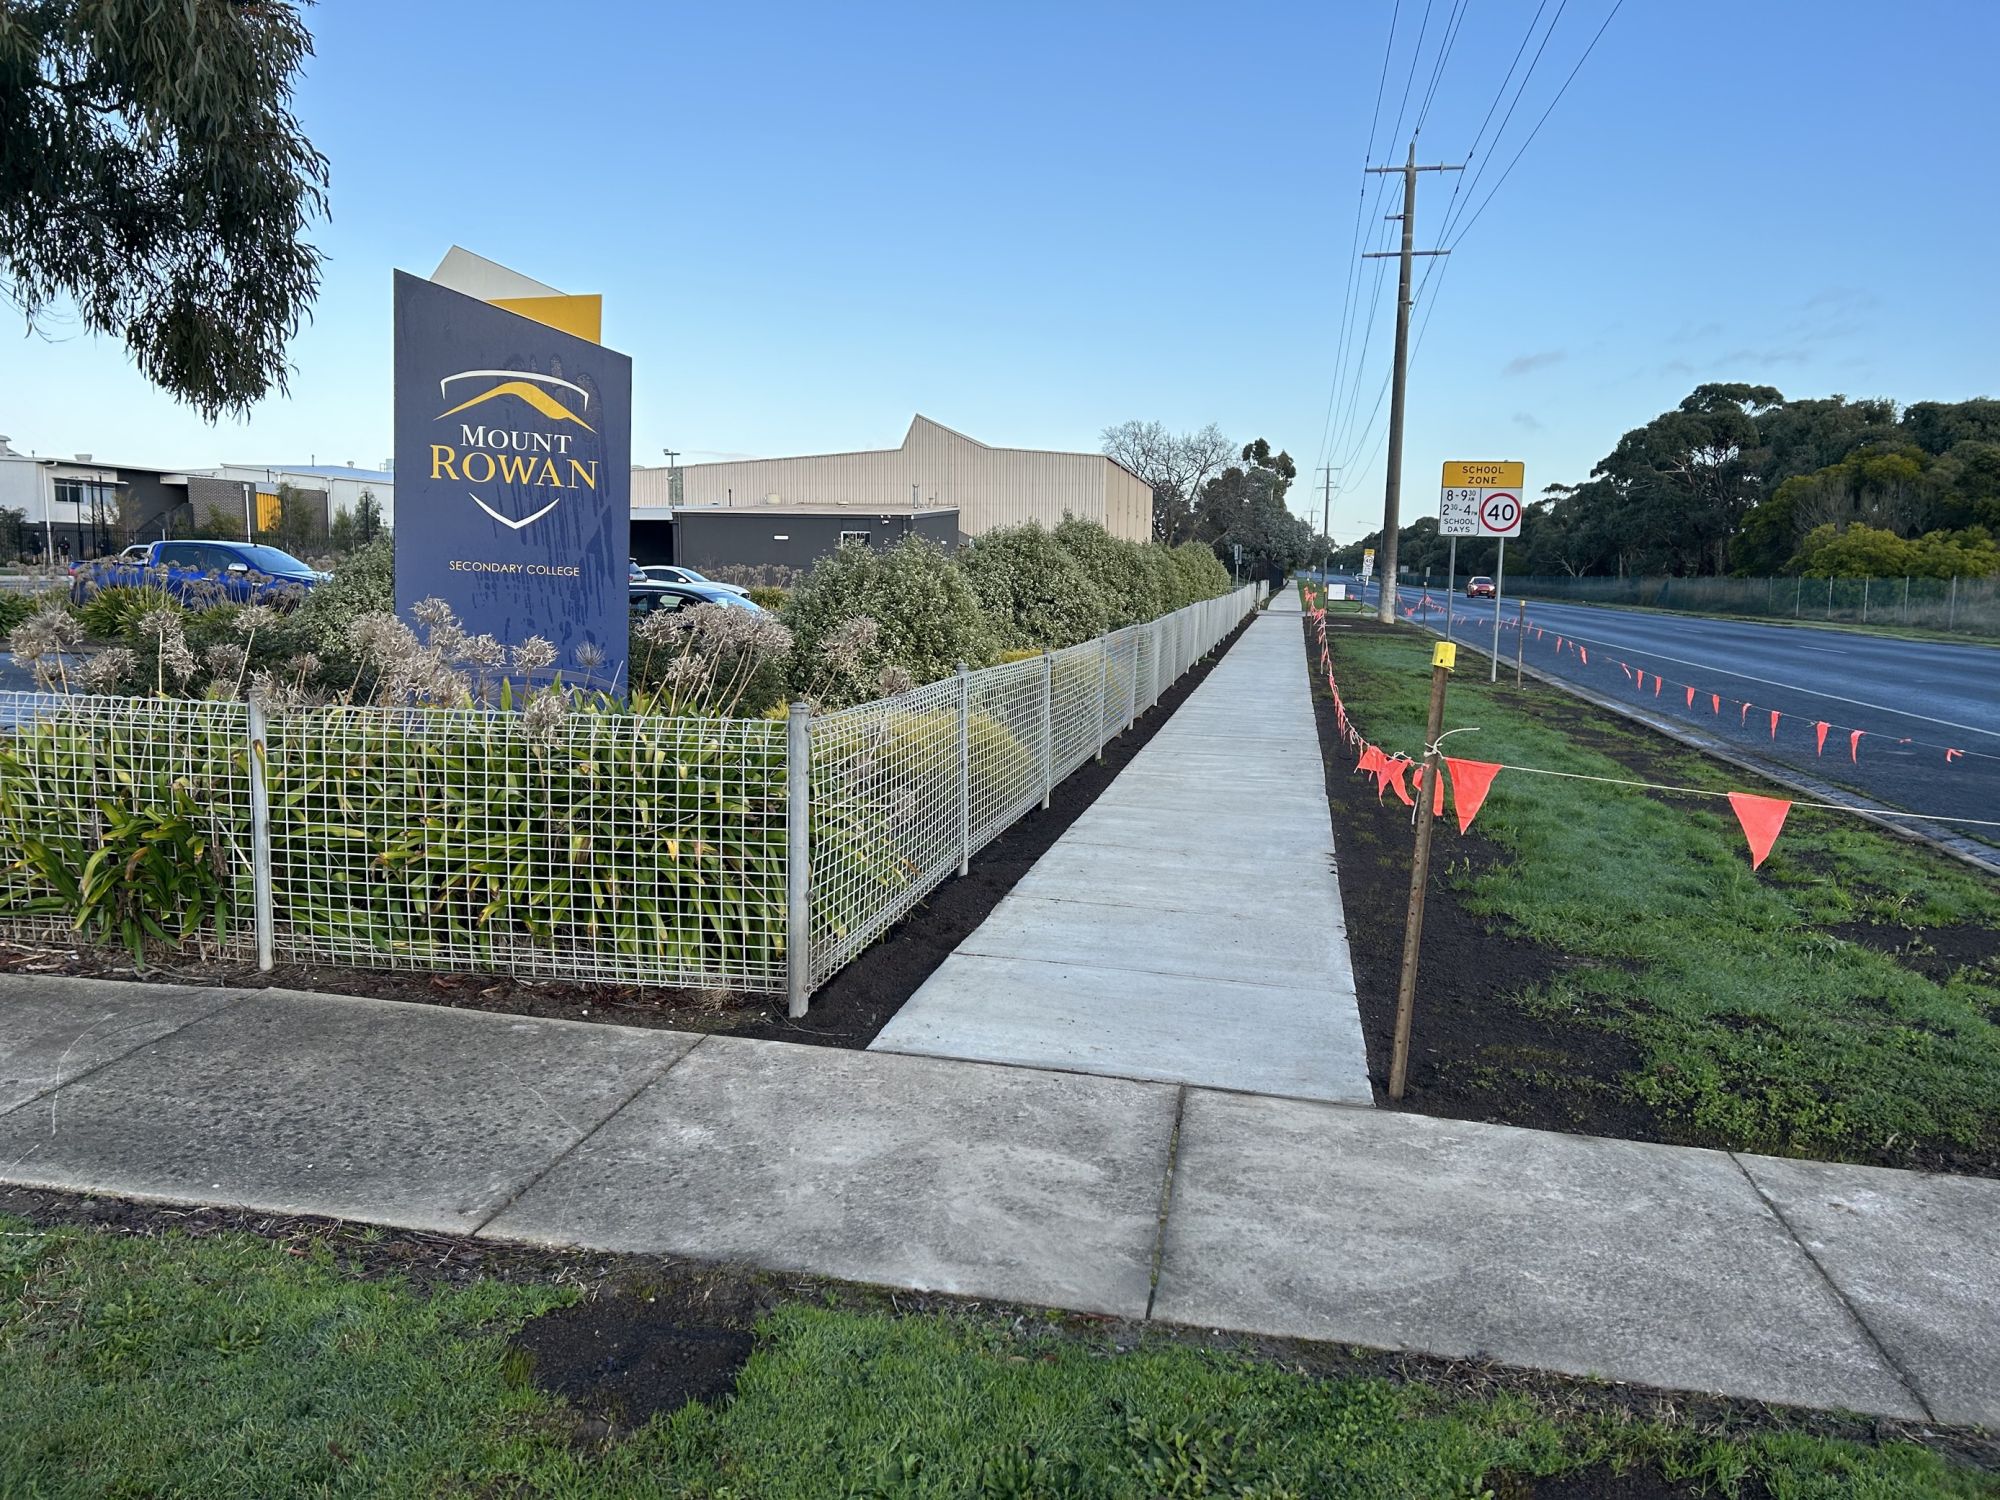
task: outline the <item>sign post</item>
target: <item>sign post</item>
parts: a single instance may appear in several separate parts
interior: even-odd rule
[[[1363,549],[1360,596],[1364,604],[1366,597],[1366,586],[1374,574],[1375,550],[1371,548]]]
[[[489,635],[510,651],[509,665],[497,673],[524,687],[532,680],[620,693],[627,687],[631,358],[552,321],[572,299],[487,300],[399,271],[394,284],[395,470],[398,486],[395,588],[397,611],[407,619],[424,599],[443,599],[469,636]],[[554,659],[539,668],[516,668],[510,652],[534,636],[550,643]]]
[[[1441,534],[1452,537],[1454,563],[1456,536],[1490,537],[1499,540],[1495,580],[1491,681],[1497,682],[1499,619],[1503,596],[1505,539],[1519,535],[1524,513],[1525,463],[1510,461],[1446,461],[1443,466],[1439,525]]]

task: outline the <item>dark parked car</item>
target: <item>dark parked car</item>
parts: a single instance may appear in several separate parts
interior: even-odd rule
[[[636,617],[659,612],[669,612],[711,604],[761,613],[762,609],[746,597],[717,584],[658,583],[650,582],[630,584],[631,613]]]
[[[1475,576],[1469,579],[1466,588],[1467,598],[1479,597],[1492,598],[1496,597],[1495,581],[1491,577]]]

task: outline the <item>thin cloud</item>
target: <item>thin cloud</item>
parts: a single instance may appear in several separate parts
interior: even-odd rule
[[[1731,365],[1747,366],[1753,368],[1773,368],[1806,364],[1810,358],[1805,351],[1793,348],[1742,348],[1723,356],[1717,363],[1724,366]]]
[[[1565,358],[1565,350],[1551,350],[1520,356],[1508,361],[1501,372],[1506,376],[1516,376],[1559,363]]]
[[[1514,424],[1529,432],[1538,432],[1543,430],[1543,424],[1529,412],[1521,411],[1514,413],[1512,419]]]

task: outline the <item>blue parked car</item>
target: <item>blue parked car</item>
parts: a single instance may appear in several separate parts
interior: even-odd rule
[[[160,587],[185,606],[196,608],[221,602],[287,604],[329,577],[282,550],[266,545],[231,541],[193,540],[152,542],[143,559],[126,556],[78,565],[72,575],[72,600],[80,604],[92,594],[110,587]]]

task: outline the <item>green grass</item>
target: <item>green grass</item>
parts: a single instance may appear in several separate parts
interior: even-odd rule
[[[2000,974],[1987,966],[1935,983],[1881,953],[1831,934],[1828,925],[1854,921],[1914,927],[2000,924],[2000,890],[1969,868],[1838,813],[1795,809],[1763,870],[1754,873],[1728,804],[1710,799],[1657,799],[1636,790],[1502,772],[1474,828],[1509,855],[1505,868],[1477,872],[1453,860],[1456,824],[1440,834],[1435,856],[1466,904],[1501,927],[1587,962],[1520,1001],[1534,1013],[1627,1034],[1643,1048],[1644,1064],[1620,1085],[1657,1110],[1676,1140],[1796,1156],[1894,1161],[1912,1142],[1993,1162],[2000,1149]],[[1470,669],[1451,682],[1445,727],[1478,727],[1447,742],[1455,755],[1592,775],[1632,777],[1621,751],[1668,785],[1745,790],[1748,777],[1551,689],[1490,686]],[[1365,733],[1392,751],[1420,748],[1428,688],[1430,639],[1400,632],[1334,635],[1342,693]]]
[[[792,1304],[770,1314],[732,1400],[686,1407],[610,1444],[579,1442],[570,1410],[534,1388],[505,1337],[523,1321],[577,1293],[489,1281],[420,1287],[361,1277],[318,1241],[309,1248],[242,1234],[137,1238],[0,1219],[0,1490],[5,1496],[392,1497],[834,1497],[1479,1496],[1502,1475],[1535,1476],[1599,1467],[1699,1478],[1724,1495],[1753,1480],[1775,1497],[1991,1496],[1993,1478],[1910,1442],[1861,1443],[1828,1431],[1867,1432],[1860,1423],[1691,1420],[1666,1405],[1647,1415],[1565,1394],[1309,1375],[1285,1366],[1161,1341],[1121,1353],[1103,1339],[997,1315],[895,1315]]]

